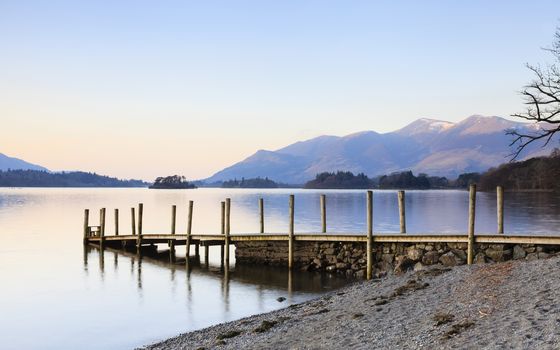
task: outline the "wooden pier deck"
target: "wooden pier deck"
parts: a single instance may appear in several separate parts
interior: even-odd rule
[[[186,260],[187,264],[191,245],[195,245],[195,254],[198,255],[199,246],[206,247],[205,255],[209,246],[222,246],[222,260],[228,267],[230,246],[238,242],[261,241],[288,241],[287,259],[289,268],[293,267],[294,253],[294,246],[299,242],[367,242],[367,269],[366,278],[371,278],[373,261],[372,252],[375,244],[384,243],[466,243],[468,256],[467,263],[472,265],[475,244],[521,244],[560,245],[560,235],[536,235],[524,234],[520,235],[504,234],[503,216],[503,189],[497,188],[497,234],[475,234],[474,230],[476,187],[472,185],[469,191],[469,211],[468,232],[461,234],[434,233],[416,234],[406,234],[406,228],[404,199],[405,195],[404,191],[398,191],[400,226],[401,232],[390,234],[373,234],[373,191],[367,191],[367,224],[363,232],[353,233],[327,233],[325,195],[321,195],[321,214],[322,232],[304,233],[296,233],[294,229],[294,195],[289,196],[289,228],[287,232],[279,233],[265,233],[263,198],[259,199],[260,225],[260,233],[230,233],[230,212],[231,202],[229,198],[221,203],[221,230],[220,234],[210,233],[201,233],[195,234],[191,233],[194,202],[189,201],[187,229],[187,233],[176,233],[176,206],[172,206],[171,215],[171,228],[169,233],[142,233],[143,204],[138,205],[138,222],[136,222],[136,209],[131,207],[131,222],[132,234],[120,235],[118,210],[115,210],[115,234],[109,236],[105,232],[105,208],[100,209],[100,224],[92,227],[89,223],[89,209],[84,210],[84,244],[97,244],[102,250],[105,245],[113,248],[118,247],[128,248],[135,247],[140,255],[144,245],[167,244],[173,257],[177,246],[188,246]]]

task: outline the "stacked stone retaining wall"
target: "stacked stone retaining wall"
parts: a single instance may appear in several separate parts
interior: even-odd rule
[[[431,265],[453,266],[466,264],[467,258],[467,243],[374,243],[374,276],[379,277],[391,272],[399,273],[410,269],[419,270]],[[364,277],[366,268],[366,242],[316,242],[296,241],[294,248],[294,264],[296,268],[311,271],[323,271],[357,277]],[[560,246],[528,244],[475,244],[475,254],[474,263],[485,263],[524,259],[528,260],[543,259],[560,252]],[[236,262],[240,264],[261,264],[283,266],[287,266],[288,246],[287,241],[247,241],[245,242],[236,242]]]

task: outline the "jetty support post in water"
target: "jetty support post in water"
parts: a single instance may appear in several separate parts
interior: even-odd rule
[[[171,210],[171,235],[175,235],[176,231],[176,205],[172,205]],[[170,252],[170,260],[172,263],[175,259],[175,239],[174,241],[173,239],[168,241],[169,248]]]
[[[220,202],[221,216],[221,235],[225,237],[225,201]],[[224,244],[220,244],[220,254],[221,264],[223,267],[225,260],[225,255]]]
[[[260,222],[260,233],[263,234],[264,234],[265,230],[264,225],[264,200],[263,198],[259,198],[259,204]]]
[[[320,199],[321,213],[322,233],[326,233],[327,231],[326,211],[326,196],[325,194],[321,194]]]
[[[138,232],[137,239],[137,254],[141,254],[142,237],[143,221],[143,203],[139,203],[138,206],[138,225],[137,234]]]
[[[294,256],[294,200],[294,195],[292,194],[289,198],[289,222],[288,245],[288,268],[291,269],[293,268]]]
[[[88,244],[89,242],[89,234],[90,230],[89,227],[89,209],[85,209],[84,212],[84,218],[83,237],[83,242],[84,244]]]
[[[371,279],[373,270],[373,192],[370,190],[367,191],[367,196],[366,200],[367,204],[367,247],[366,245],[367,255],[366,279]]]
[[[498,225],[497,232],[499,234],[504,234],[504,191],[502,186],[497,186],[497,190],[496,188],[497,194],[497,227]]]
[[[186,251],[185,262],[188,266],[189,262],[190,252],[190,247],[192,239],[191,240],[192,230],[192,226],[193,208],[194,202],[190,199],[188,208],[187,227],[186,247]]]
[[[473,263],[474,255],[474,244],[475,218],[476,196],[476,185],[472,184],[469,188],[469,205],[468,228],[468,236],[467,259],[467,264],[471,265]]]
[[[230,240],[230,218],[231,200],[230,198],[226,198],[225,203],[225,242],[224,240],[225,248],[224,246],[225,252],[225,263],[226,272],[229,268],[229,262]]]
[[[119,234],[119,209],[114,209],[114,217],[115,231],[115,235],[118,236]]]
[[[398,190],[398,195],[399,215],[400,229],[400,233],[406,233],[406,226],[405,205],[405,191],[401,190],[399,192]]]
[[[106,208],[102,208],[100,211],[100,229],[99,231],[100,239],[99,241],[100,249],[103,250],[104,241],[105,231],[105,224],[106,212]]]
[[[132,235],[136,235],[136,230],[135,209],[133,206],[131,209],[131,231]]]

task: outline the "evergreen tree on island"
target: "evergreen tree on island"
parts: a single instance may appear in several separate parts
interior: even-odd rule
[[[189,183],[184,176],[174,175],[173,176],[161,177],[157,177],[153,185],[148,188],[152,189],[193,189],[197,187],[193,184]]]

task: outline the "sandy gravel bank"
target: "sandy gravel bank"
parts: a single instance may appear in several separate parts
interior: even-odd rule
[[[184,334],[146,347],[152,349],[348,349],[441,348],[445,349],[466,348],[560,349],[560,257],[553,257],[544,260],[520,261],[449,268],[440,267],[356,284],[317,299],[280,310],[235,321]]]

